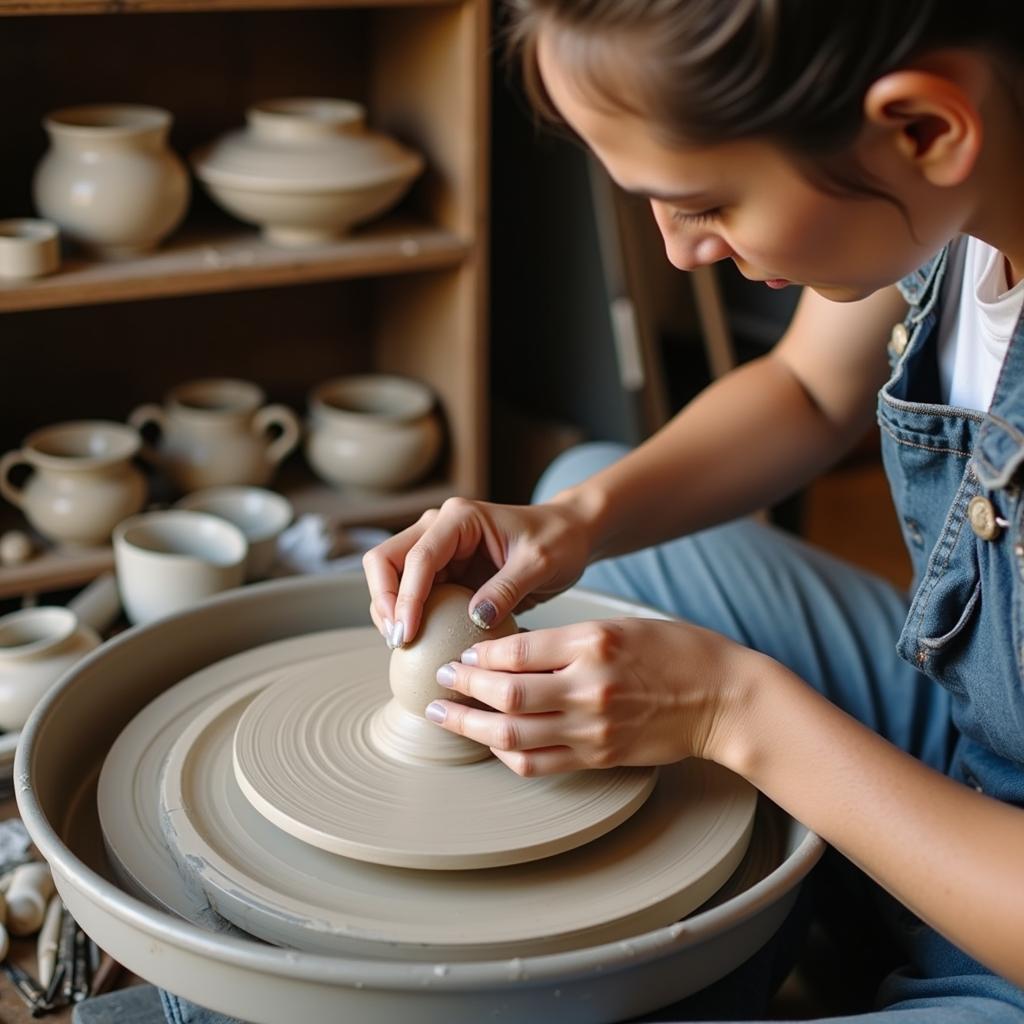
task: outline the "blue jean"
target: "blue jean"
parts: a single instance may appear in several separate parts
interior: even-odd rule
[[[743,520],[588,567],[581,585],[648,604],[721,633],[782,662],[843,709],[903,749],[941,771],[948,772],[958,734],[951,721],[950,694],[897,656],[896,645],[907,611],[908,596],[886,582],[851,567],[785,533],[753,521]],[[951,947],[834,852],[825,858],[801,897],[800,913],[810,910],[852,941],[835,948],[852,963],[858,947],[868,943],[873,955],[869,968],[887,972],[875,991],[873,1011],[832,1020],[855,1020],[869,1024],[968,1024],[973,1021],[1024,1024],[1024,993]],[[799,923],[728,977],[703,992],[644,1020],[733,1019],[763,1013],[772,991],[795,953],[800,933]],[[544,473],[534,496],[539,502],[621,457],[627,449],[613,444],[586,444],[563,455]],[[224,1024],[228,1019],[163,994],[168,1024]],[[913,965],[905,961],[908,944],[921,954]],[[943,954],[928,960],[929,943]]]

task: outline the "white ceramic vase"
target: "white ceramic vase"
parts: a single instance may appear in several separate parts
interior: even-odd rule
[[[167,139],[173,116],[160,108],[127,104],[109,104],[67,108],[52,113],[43,120],[51,146],[36,169],[33,186],[35,204],[41,215],[58,224],[65,236],[101,258],[129,258],[153,248],[181,222],[190,198],[190,181],[183,163],[168,147]]]
[[[64,672],[101,643],[100,638],[92,628],[81,622],[72,610],[60,607],[36,607],[22,610],[0,617],[0,728],[7,731],[20,729],[39,700]]]
[[[261,226],[268,241],[289,246],[321,244],[345,233],[353,226],[379,215],[397,203],[424,167],[423,157],[392,139],[367,129],[365,108],[354,102],[324,98],[293,98],[265,101],[247,110],[247,127],[229,133],[191,156],[195,172],[217,203],[239,219]]]

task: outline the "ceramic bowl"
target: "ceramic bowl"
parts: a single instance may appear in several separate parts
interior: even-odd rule
[[[53,272],[58,268],[60,260],[59,231],[55,224],[44,220],[21,218],[0,221],[0,278],[13,280],[37,277]]]
[[[442,430],[434,394],[427,385],[413,379],[398,376],[369,374],[335,378],[319,385],[310,394],[306,454],[309,464],[322,479],[335,486],[371,490],[398,490],[416,483],[433,467],[442,446]]]
[[[293,507],[285,497],[271,490],[255,487],[218,487],[193,491],[175,504],[177,508],[209,513],[226,520],[241,529],[249,545],[246,567],[246,580],[262,579],[268,576],[275,559],[278,536],[291,524],[294,517]]]
[[[192,163],[197,175],[216,202],[239,219],[260,226],[269,241],[288,246],[322,244],[348,232],[355,225],[377,216],[396,204],[423,169],[423,157],[387,136],[367,130],[365,108],[354,102],[326,98],[293,98],[265,101],[248,109],[246,128],[229,133],[193,154]]]

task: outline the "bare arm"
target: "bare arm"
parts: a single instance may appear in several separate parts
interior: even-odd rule
[[[836,304],[806,290],[784,338],[769,354],[739,368],[709,387],[652,438],[618,463],[553,499],[574,506],[589,524],[595,557],[619,554],[746,514],[788,495],[833,462],[861,436],[873,416],[875,394],[886,378],[885,344],[892,324],[901,318],[907,307],[894,287],[856,303]]]
[[[988,967],[1019,985],[1024,985],[1024,945],[1021,941],[1024,900],[1020,866],[1024,863],[1024,811],[973,791],[922,764],[854,720],[785,669],[761,656],[751,655],[753,672],[730,695],[728,703],[735,711],[708,753],[738,772],[843,853],[925,921]]]

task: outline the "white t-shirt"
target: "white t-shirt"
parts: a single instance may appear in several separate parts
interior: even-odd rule
[[[939,326],[939,370],[943,398],[948,405],[985,412],[990,406],[1000,369],[1024,303],[1024,280],[1009,288],[1004,257],[997,249],[973,237],[963,236],[956,244],[950,254],[951,263],[946,277],[943,309]]]

